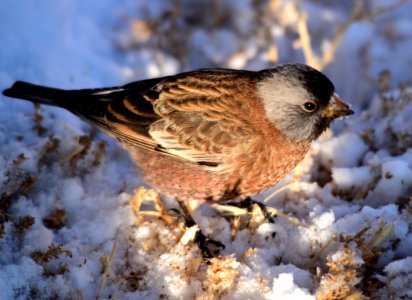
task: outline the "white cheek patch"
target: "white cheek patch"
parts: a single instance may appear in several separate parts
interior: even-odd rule
[[[303,99],[308,99],[310,97],[304,88],[295,80],[287,80],[284,78],[274,76],[258,84],[257,89],[263,103],[267,118],[284,134],[293,141],[303,141],[311,138],[316,121],[316,115],[306,118],[301,114],[300,107]]]

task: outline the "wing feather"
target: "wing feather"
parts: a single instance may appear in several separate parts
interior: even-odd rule
[[[231,94],[227,87],[228,83],[224,83],[225,88],[219,88],[219,81],[209,81],[198,75],[185,78],[170,82],[165,82],[159,95],[153,104],[155,112],[163,117],[151,125],[149,131],[150,136],[170,153],[195,163],[205,163],[216,166],[222,163],[224,158],[235,146],[243,141],[250,133],[250,128],[247,120],[242,119],[239,110],[241,106],[238,99]]]
[[[155,80],[134,83],[110,90],[93,90],[89,93],[96,97],[102,97],[105,102],[106,108],[100,115],[84,117],[128,145],[134,145],[150,151],[160,151],[167,155],[174,156],[185,160],[189,163],[202,164],[210,166],[219,166],[236,145],[244,143],[251,130],[247,119],[242,119],[239,112],[242,107],[241,98],[236,96],[238,87],[232,83],[242,76],[244,71],[220,70],[203,70]]]

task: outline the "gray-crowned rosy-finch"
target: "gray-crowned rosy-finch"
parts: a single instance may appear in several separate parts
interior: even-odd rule
[[[44,87],[18,81],[11,88],[4,91],[4,95],[65,108],[116,138],[128,150],[134,161],[138,164],[148,183],[161,193],[182,200],[191,199],[213,201],[224,201],[256,194],[274,185],[286,175],[303,159],[311,144],[336,118],[353,114],[348,104],[339,99],[330,80],[317,70],[303,64],[285,64],[272,69],[252,71],[221,69],[205,69],[159,78],[138,81],[120,87],[96,89],[66,90]]]

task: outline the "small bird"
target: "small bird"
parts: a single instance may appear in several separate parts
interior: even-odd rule
[[[170,76],[139,81],[117,87],[95,89],[65,90],[39,86],[17,80],[11,88],[2,91],[7,96],[64,108],[116,138],[130,154],[148,183],[160,193],[183,201],[196,200],[214,202],[242,199],[261,192],[273,186],[294,169],[304,157],[313,141],[337,118],[354,114],[350,106],[339,98],[331,81],[322,73],[306,65],[300,64],[284,64],[271,69],[252,71],[224,69],[202,69]]]

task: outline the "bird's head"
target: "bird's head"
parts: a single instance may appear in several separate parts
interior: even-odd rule
[[[300,64],[285,64],[272,69],[264,70],[260,72],[262,77],[257,86],[259,95],[263,104],[268,119],[285,135],[290,139],[294,141],[314,141],[323,131],[327,129],[332,121],[338,118],[354,114],[349,104],[340,99],[335,90],[333,83],[322,73],[306,65]]]

